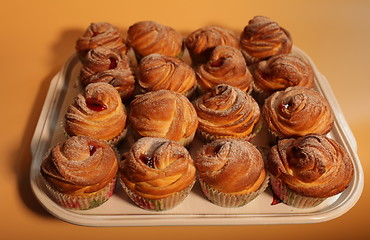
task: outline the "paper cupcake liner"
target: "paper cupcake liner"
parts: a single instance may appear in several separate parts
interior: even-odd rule
[[[245,194],[237,195],[224,193],[217,190],[213,188],[208,185],[201,179],[199,179],[202,191],[207,198],[208,200],[217,205],[223,207],[232,208],[241,207],[247,204],[253,200],[263,192],[265,191],[267,187],[269,182],[269,178],[268,174],[267,174],[264,181],[261,185],[257,191]]]
[[[252,65],[253,64],[258,63],[260,60],[252,56],[245,51],[246,50],[241,49],[241,51],[248,66]]]
[[[264,92],[256,87],[254,83],[253,85],[253,91],[252,89],[251,95],[256,101],[259,105],[261,107],[263,106],[265,101],[271,94],[272,93]]]
[[[198,85],[196,81],[194,85],[194,86],[186,92],[183,94],[190,100],[191,100],[195,98],[196,96],[196,91],[198,87]]]
[[[268,129],[267,133],[268,133],[267,135],[269,144],[272,146],[277,144],[280,139],[283,139],[276,134],[276,133],[269,129]]]
[[[119,135],[112,139],[106,140],[108,144],[109,144],[113,147],[115,147],[126,137],[128,129],[127,124],[126,126]]]
[[[68,209],[81,210],[85,210],[98,207],[108,200],[113,194],[116,184],[116,176],[108,185],[101,189],[96,192],[91,193],[84,195],[74,195],[62,193],[53,188],[50,184],[45,181],[47,189],[50,194],[51,198],[58,204],[63,207]]]
[[[177,192],[165,198],[161,199],[149,199],[141,196],[135,193],[128,188],[120,178],[120,183],[122,187],[131,200],[139,207],[146,210],[159,211],[163,211],[171,209],[175,207],[185,200],[184,199],[189,195],[189,194],[195,182],[194,182],[188,186],[188,187],[183,190],[179,192]]]
[[[273,191],[277,197],[287,205],[290,206],[298,208],[311,208],[316,206],[323,202],[326,198],[316,198],[304,196],[296,193],[289,189],[286,184],[272,176],[270,178],[270,184]]]
[[[178,143],[186,147],[187,146],[192,142],[195,136],[196,131],[195,133],[194,131],[194,133],[189,136],[190,137],[179,139],[181,140],[177,141]]]

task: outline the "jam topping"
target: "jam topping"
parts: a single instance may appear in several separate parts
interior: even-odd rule
[[[91,145],[89,146],[90,152],[90,156],[91,156],[95,153],[97,148],[95,147],[97,146]]]
[[[215,61],[211,63],[211,67],[221,67],[222,66],[225,59],[224,58],[220,58]]]
[[[88,144],[90,152],[90,156],[91,156],[96,152],[99,147],[100,149],[100,146],[95,142],[89,142]]]
[[[146,155],[141,155],[140,158],[141,161],[149,167],[154,169],[155,168],[154,163],[154,158],[152,156]]]
[[[109,58],[110,62],[109,69],[115,69],[117,67],[118,63],[118,59],[111,57]]]
[[[86,104],[88,108],[94,111],[102,111],[107,109],[107,106],[105,104],[98,100],[93,98],[87,98],[86,100]]]
[[[271,205],[276,205],[282,202],[283,201],[279,199],[275,193],[273,193],[273,199]]]

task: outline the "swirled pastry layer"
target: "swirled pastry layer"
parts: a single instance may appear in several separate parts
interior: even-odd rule
[[[171,140],[178,141],[191,136],[195,133],[198,125],[198,119],[194,107],[186,97],[179,93],[168,90],[157,90],[137,96],[131,103],[130,107],[129,120],[131,127],[142,136],[167,138]]]
[[[305,135],[311,133],[327,134],[332,128],[334,121],[334,116],[331,107],[325,98],[318,92],[313,89],[299,86],[290,87],[285,90],[279,91],[276,92],[266,99],[265,103],[262,109],[262,114],[267,127],[280,138],[304,136]]]
[[[164,89],[178,92],[184,94],[191,90],[195,86],[196,80],[195,74],[193,69],[187,64],[182,60],[175,57],[167,56],[159,54],[154,53],[147,56],[143,58],[140,62],[138,70],[138,83],[142,90],[145,92]]]
[[[249,95],[237,88],[224,84],[216,86],[209,92],[200,97],[194,102],[194,106],[198,115],[199,121],[199,130],[205,133],[210,134],[219,138],[245,138],[251,134],[260,117],[260,110],[256,101]]]
[[[136,23],[129,27],[128,32],[127,41],[130,47],[134,50],[137,55],[141,58],[150,54],[154,53],[158,53],[163,55],[177,57],[181,55],[183,51],[183,38],[181,34],[171,27],[152,21],[141,21]]]
[[[84,57],[89,50],[97,47],[102,46],[109,48],[113,48],[118,50],[125,54],[128,49],[126,45],[126,42],[122,34],[119,29],[115,26],[109,23],[105,22],[97,22],[95,23],[91,23],[85,31],[82,36],[79,37],[76,43],[75,47],[78,54],[83,60]]]
[[[235,139],[220,139],[211,142],[205,145],[199,150],[194,158],[194,162],[196,167],[199,178],[203,180],[208,185],[224,193],[237,194],[242,194],[256,191],[261,185],[265,178],[266,174],[264,162],[260,153],[255,146],[248,142]]]
[[[281,27],[274,21],[264,16],[256,16],[248,22],[240,36],[240,46],[246,53],[254,58],[261,60],[270,57],[274,55],[286,53],[290,53],[292,46],[292,42],[291,37],[288,31]]]
[[[285,89],[285,88],[293,86],[304,86],[312,89],[314,82],[314,76],[312,68],[307,64],[304,60],[297,56],[289,54],[279,54],[272,57],[265,61],[261,61],[257,64],[251,67],[251,71],[254,78],[254,86],[257,91],[261,91],[270,94],[276,91]]]
[[[166,139],[161,138],[143,137],[133,144],[130,150],[124,156],[120,166],[120,175],[121,179],[130,190],[137,194],[150,199],[161,199],[169,196],[176,192],[179,192],[190,186],[195,180],[195,169],[192,158],[186,148],[176,142]]]
[[[123,54],[117,50],[104,47],[99,47],[92,49],[87,53],[85,61],[81,69],[80,74],[80,81],[83,87],[86,87],[88,84],[98,82],[103,82],[111,84],[119,93],[122,99],[125,101],[129,100],[132,97],[134,90],[135,81],[132,70],[131,70],[128,56]]]
[[[267,161],[267,167],[269,172],[278,179],[287,184],[288,188],[300,194],[308,197],[325,198],[335,195],[343,191],[348,187],[353,175],[353,165],[349,156],[345,149],[332,139],[319,134],[310,134],[296,139],[285,139],[278,141],[278,144],[272,147]]]
[[[95,192],[109,184],[116,175],[118,168],[118,163],[115,151],[106,143],[87,136],[74,136],[61,143],[57,144],[51,150],[50,154],[42,162],[40,171],[45,178],[50,184],[59,191],[68,194],[81,195]]]
[[[252,79],[251,73],[250,73],[244,58],[241,52],[237,49],[233,47],[224,45],[220,45],[215,47],[211,54],[209,59],[206,63],[199,65],[196,69],[197,81],[199,85],[203,92],[209,91],[210,90],[217,85],[222,84],[227,84],[231,86],[237,87],[244,91],[248,92],[251,89]]]
[[[222,27],[216,26],[206,26],[198,29],[191,33],[185,38],[184,43],[189,52],[189,53],[194,65],[199,65],[197,64],[203,63],[208,60],[210,54],[214,47],[221,45],[227,45],[239,49],[239,40],[237,35],[232,31],[228,29]]]
[[[72,136],[77,135],[85,135],[104,140],[110,140],[118,136],[123,131],[126,126],[127,112],[117,91],[112,85],[105,83],[90,83],[85,89],[84,93],[79,95],[75,98],[75,102],[68,107],[65,117],[66,122],[65,125],[65,129],[68,134]]]

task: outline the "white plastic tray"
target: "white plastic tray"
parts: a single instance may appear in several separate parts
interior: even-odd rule
[[[311,59],[302,51],[294,46],[293,52],[305,58],[313,67],[315,75],[316,89],[325,96],[335,113],[335,124],[329,136],[337,141],[346,148],[354,163],[354,177],[349,187],[341,194],[326,200],[319,206],[307,209],[301,209],[290,207],[282,203],[275,205],[271,205],[273,199],[271,190],[267,189],[264,193],[245,206],[238,208],[223,208],[215,205],[205,199],[197,183],[189,196],[178,206],[171,210],[160,212],[155,212],[141,209],[132,203],[119,186],[117,186],[115,193],[106,203],[94,209],[81,211],[69,210],[62,208],[54,202],[46,195],[42,177],[40,173],[39,168],[43,158],[50,147],[65,137],[63,133],[62,123],[67,106],[72,103],[78,91],[75,86],[81,65],[75,55],[70,58],[60,72],[52,79],[49,89],[31,144],[31,150],[33,159],[30,171],[30,181],[33,192],[44,208],[57,218],[73,224],[88,226],[153,226],[176,225],[244,225],[277,224],[316,223],[337,218],[352,208],[358,200],[362,192],[364,181],[362,166],[357,155],[357,147],[356,142],[343,115],[331,89],[325,77],[319,73]],[[264,140],[263,133],[254,140],[257,145],[263,145]]]

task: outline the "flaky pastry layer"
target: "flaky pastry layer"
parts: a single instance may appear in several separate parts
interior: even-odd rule
[[[348,154],[342,146],[332,139],[320,134],[308,134],[308,135],[294,139],[293,138],[280,140],[277,145],[273,146],[270,151],[267,161],[267,169],[273,176],[288,186],[288,188],[304,196],[318,198],[325,198],[333,196],[343,191],[348,187],[353,175],[353,164]]]

